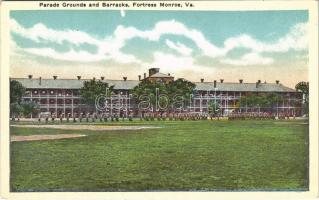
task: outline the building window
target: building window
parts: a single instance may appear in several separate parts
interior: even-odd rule
[[[47,92],[44,90],[43,89],[42,94],[45,94]]]
[[[51,89],[50,94],[54,94],[54,91],[52,90]]]

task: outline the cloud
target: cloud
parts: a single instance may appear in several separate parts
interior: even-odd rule
[[[245,54],[241,57],[238,59],[233,59],[229,58],[221,59],[220,62],[222,63],[234,65],[239,65],[243,66],[252,65],[264,65],[271,64],[275,61],[272,58],[268,57],[262,57],[260,54],[256,53],[248,53],[246,54]]]
[[[47,57],[59,60],[71,61],[78,60],[76,61],[87,62],[93,62],[101,60],[101,59],[100,55],[91,54],[86,51],[74,51],[72,48],[70,51],[63,53],[58,52],[55,50],[51,48],[25,48],[24,51],[31,54],[40,56]]]
[[[224,41],[224,46],[225,58],[221,58],[220,61],[221,63],[225,63],[233,65],[263,65],[272,64],[274,61],[274,59],[269,57],[263,57],[261,53],[284,53],[290,50],[299,51],[304,51],[308,49],[308,23],[299,23],[291,27],[288,33],[276,41],[271,43],[263,42],[257,40],[247,34],[243,34],[239,36],[230,38]],[[244,54],[241,58],[237,59],[227,58],[227,52],[237,48],[242,48],[249,49],[251,53]]]
[[[116,52],[111,55],[92,54],[82,50],[78,51],[76,51],[72,49],[67,52],[63,52],[63,53],[57,51],[51,48],[25,48],[24,51],[31,54],[41,56],[43,57],[47,57],[58,60],[70,61],[89,62],[98,62],[104,60],[114,60],[118,62],[123,64],[128,63],[140,63],[141,61],[131,55],[127,55],[120,52]]]
[[[258,40],[247,34],[243,34],[226,39],[221,47],[218,47],[212,43],[198,30],[188,28],[183,24],[174,20],[169,21],[161,21],[155,24],[154,29],[143,31],[139,30],[134,27],[128,27],[118,26],[114,33],[115,37],[123,39],[123,44],[127,40],[137,37],[153,41],[158,41],[162,35],[173,35],[182,36],[192,40],[203,55],[215,59],[217,59],[222,63],[233,65],[268,65],[274,63],[274,59],[270,57],[264,57],[261,53],[284,53],[290,50],[300,51],[308,49],[308,27],[307,23],[298,23],[291,28],[286,35],[273,42],[266,42]],[[190,56],[193,50],[180,43],[175,43],[169,40],[164,41],[168,47],[175,50],[184,56]],[[229,58],[229,52],[235,49],[246,49],[250,52],[237,59]],[[170,56],[165,59],[172,59],[173,63],[178,63],[181,59],[177,61]],[[154,64],[162,64],[159,61]],[[170,66],[170,63],[166,64]]]
[[[120,11],[121,17],[125,17],[125,12],[122,8]]]
[[[19,48],[19,50],[32,54],[59,60],[73,61],[80,62],[94,62],[104,60],[114,60],[120,63],[130,63],[134,62],[138,63],[142,62],[135,57],[135,56],[122,53],[120,50],[125,44],[122,40],[116,39],[111,38],[113,37],[108,37],[103,40],[95,38],[90,35],[86,33],[81,31],[67,30],[61,31],[55,30],[48,28],[41,23],[36,24],[30,28],[25,28],[19,24],[15,19],[10,19],[10,25],[11,31],[23,37],[31,40],[37,43],[43,43],[52,42],[56,43],[61,44],[65,41],[75,45],[79,45],[85,43],[95,45],[99,51],[95,54],[92,54],[84,50],[74,51],[71,47],[68,52],[64,52],[62,53],[57,51],[52,48]]]
[[[194,71],[195,70],[201,69],[202,73],[203,72],[202,70],[208,69],[211,71],[213,70],[212,67],[205,66],[203,65],[199,65],[197,64],[195,59],[191,56],[178,56],[173,54],[161,52],[162,51],[157,51],[153,53],[153,62],[151,63],[146,64],[146,66],[155,66],[160,68],[164,71],[175,72],[186,70]]]
[[[211,57],[215,57],[224,55],[223,50],[215,46],[214,44],[210,43],[200,31],[186,27],[183,23],[173,20],[167,21],[161,21],[156,23],[153,29],[143,31],[139,30],[134,27],[126,27],[119,25],[114,32],[114,38],[120,38],[124,41],[137,37],[148,40],[153,41],[158,41],[162,35],[173,35],[182,36],[191,39],[195,44],[202,52],[203,54]]]
[[[181,56],[181,57],[173,55],[174,54],[169,54],[161,52],[154,52],[153,57],[154,55],[154,60],[153,65],[162,68],[166,68],[170,69],[179,68],[179,69],[184,67],[188,68],[193,66],[194,64],[194,59],[191,57]]]
[[[218,47],[209,41],[199,30],[191,29],[187,27],[182,23],[174,20],[168,21],[161,21],[155,24],[154,28],[150,30],[143,31],[139,30],[134,27],[130,27],[118,26],[114,32],[115,38],[120,38],[124,41],[137,37],[153,41],[158,41],[162,35],[173,35],[182,36],[192,40],[205,56],[212,57],[212,58],[225,56],[232,50],[238,48],[245,48],[250,50],[253,52],[286,52],[291,49],[296,50],[303,50],[307,49],[308,33],[307,23],[299,23],[292,27],[286,35],[280,38],[276,41],[272,43],[264,42],[258,40],[247,34],[242,34],[238,36],[231,37],[225,40],[223,47]]]
[[[293,26],[286,35],[280,38],[276,41],[272,43],[262,42],[257,40],[246,34],[241,35],[236,37],[232,37],[224,41],[224,49],[226,53],[236,48],[244,48],[252,50],[254,52],[287,52],[290,50],[295,50],[297,51],[302,50],[306,50],[308,47],[308,27],[307,23],[298,23]]]
[[[12,19],[10,19],[10,29],[12,32],[17,34],[21,36],[32,40],[38,43],[47,42],[54,42],[60,44],[61,44],[65,41],[69,42],[69,43],[77,45],[85,43],[98,45],[99,41],[99,40],[95,38],[84,32],[73,30],[65,30],[61,31],[48,28],[43,24],[41,23],[36,24],[32,27],[30,28],[26,28],[20,25],[16,20]]]
[[[126,46],[127,41],[135,38],[139,38],[150,41],[158,42],[163,35],[173,35],[183,37],[190,39],[199,50],[199,54],[214,59],[220,60],[220,62],[235,65],[244,65],[259,64],[263,65],[273,63],[274,59],[267,57],[263,57],[262,53],[268,52],[283,53],[292,50],[298,51],[307,50],[308,44],[308,28],[307,23],[298,23],[289,30],[287,34],[275,41],[271,42],[265,42],[254,38],[248,34],[241,34],[237,36],[231,37],[225,40],[222,46],[218,47],[206,38],[202,32],[198,30],[189,28],[184,24],[174,20],[160,21],[156,23],[152,29],[146,30],[140,30],[132,26],[126,27],[122,25],[118,25],[112,34],[108,35],[103,38],[98,38],[82,31],[72,30],[55,30],[47,27],[41,23],[36,24],[29,28],[22,27],[15,19],[10,19],[11,31],[21,36],[29,39],[37,43],[44,43],[53,42],[61,44],[65,41],[75,45],[79,45],[85,43],[97,46],[97,54],[88,53],[85,49],[78,51],[74,51],[71,47],[69,52],[58,52],[51,48],[38,48],[20,49],[32,54],[42,56],[49,57],[55,59],[82,62],[88,62],[106,60],[114,60],[120,63],[144,63],[133,55],[122,52],[122,48]],[[175,42],[167,39],[165,42],[168,47],[176,51],[182,55],[178,62],[183,58],[187,58],[193,53],[192,49],[179,42]],[[250,50],[249,52],[238,59],[229,58],[229,52],[238,48]],[[123,9],[121,16],[125,16],[125,12]],[[191,61],[186,59],[185,62]],[[173,57],[165,56],[169,58]]]
[[[165,42],[168,47],[175,50],[181,54],[185,56],[187,56],[191,55],[191,54],[193,50],[190,48],[179,42],[175,43],[170,40],[166,39],[166,41]]]
[[[276,43],[272,44],[266,44],[264,48],[264,52],[286,52],[290,50],[291,49],[297,51],[309,49],[308,48],[309,34],[308,36],[309,27],[308,23],[296,23],[285,36],[279,39]]]

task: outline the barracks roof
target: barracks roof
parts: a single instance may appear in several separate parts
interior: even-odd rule
[[[259,83],[257,88],[255,83],[218,83],[217,81],[216,86],[216,90],[219,91],[233,91],[242,92],[246,91],[251,92],[296,92],[295,90],[287,87],[281,84],[273,83]],[[205,91],[210,90],[214,91],[215,90],[213,82],[197,82],[195,83],[196,85],[195,90],[201,90]]]
[[[158,72],[148,77],[159,78],[171,78],[173,77],[167,74],[165,74]]]
[[[34,78],[30,79],[26,78],[13,78],[10,80],[16,80],[20,82],[25,88],[34,89],[78,89],[82,87],[84,82],[91,79],[55,79],[57,80],[51,79],[41,79],[41,85],[39,79]],[[287,87],[281,84],[273,83],[260,83],[256,89],[256,83],[230,83],[226,82],[222,83],[218,82],[216,84],[216,90],[220,91],[257,92],[295,92],[295,90]],[[119,90],[128,90],[132,89],[139,84],[139,80],[103,80],[103,82],[109,83],[110,86],[114,85],[114,89]],[[204,91],[210,90],[213,91],[215,90],[213,82],[195,82],[196,85],[195,90]]]
[[[85,81],[89,81],[91,79],[79,79],[81,80],[75,79],[55,79],[57,80],[51,79],[41,79],[41,85],[39,79],[17,78],[13,78],[10,80],[15,80],[21,83],[25,88],[36,89],[36,88],[41,89],[78,89],[82,87]],[[127,81],[121,80],[103,80],[103,82],[105,82],[109,84],[109,86],[113,86],[114,84],[114,89],[116,89],[121,90],[119,89],[126,90],[133,89],[134,87],[138,85],[139,81],[135,80],[125,80]]]

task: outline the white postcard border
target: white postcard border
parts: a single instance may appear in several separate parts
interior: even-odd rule
[[[56,10],[57,8],[40,8],[39,5],[40,1],[36,2],[26,2],[14,1],[12,2],[2,2],[1,9],[1,48],[0,89],[1,93],[0,100],[0,109],[1,113],[0,117],[0,142],[1,152],[0,161],[1,195],[3,198],[16,199],[112,199],[150,199],[154,200],[161,199],[181,199],[185,200],[192,199],[210,199],[212,198],[223,199],[312,199],[318,197],[318,90],[319,86],[318,81],[318,3],[315,1],[175,1],[180,3],[187,2],[192,2],[196,6],[193,8],[183,8],[183,10],[221,10],[230,11],[239,10],[243,11],[248,10],[309,10],[310,35],[309,58],[310,107],[309,152],[310,165],[309,174],[309,191],[273,192],[200,192],[33,192],[9,192],[9,105],[9,41],[10,35],[8,27],[10,10]],[[123,8],[58,8],[66,10],[89,10],[120,10]],[[124,8],[124,10],[182,10],[179,8]],[[159,1],[142,1],[149,3],[159,3]],[[127,1],[130,3],[139,1]],[[56,1],[48,1],[53,3]],[[167,1],[171,3],[174,1]]]

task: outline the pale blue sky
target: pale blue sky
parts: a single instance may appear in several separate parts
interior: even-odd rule
[[[197,74],[203,73],[212,76],[220,76],[225,69],[233,69],[233,79],[240,68],[248,71],[252,68],[260,74],[265,73],[271,73],[275,70],[281,71],[288,67],[294,74],[304,70],[303,80],[307,78],[308,60],[307,33],[306,24],[308,20],[308,11],[288,11],[192,11],[125,11],[125,16],[118,11],[104,10],[84,11],[86,10],[74,11],[67,10],[53,11],[38,10],[36,11],[13,11],[9,14],[12,20],[11,33],[16,58],[20,61],[14,63],[13,75],[22,76],[22,73],[16,73],[23,63],[32,63],[45,71],[45,66],[52,65],[74,66],[71,69],[80,72],[83,65],[104,72],[114,71],[116,65],[118,71],[141,72],[150,66],[159,67],[165,71],[173,72],[179,76],[186,75],[190,72]],[[198,78],[198,75],[188,79]],[[79,42],[72,39],[77,37]]]

